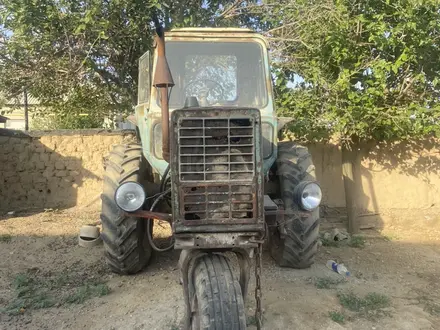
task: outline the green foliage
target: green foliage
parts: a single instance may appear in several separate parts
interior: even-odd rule
[[[332,311],[328,313],[330,317],[333,321],[338,323],[341,324],[345,322],[345,317],[342,313],[334,311]]]
[[[27,274],[18,274],[14,279],[12,285],[14,289],[15,293],[15,297],[9,304],[5,309],[5,311],[12,315],[16,315],[22,313],[27,309],[35,309],[48,308],[54,306],[55,302],[52,296],[50,296],[46,290],[40,286],[38,282]]]
[[[49,113],[40,114],[39,116],[33,116],[31,123],[31,130],[40,130],[63,129],[80,129],[95,128],[99,128],[103,126],[103,118],[97,114],[92,112],[90,114],[86,113],[75,114],[69,113],[64,113],[62,112],[56,115]]]
[[[80,304],[89,299],[93,297],[100,297],[110,294],[110,289],[106,284],[100,283],[98,284],[87,284],[79,288],[72,294],[67,297],[66,300],[67,303],[71,303]]]
[[[3,311],[14,316],[23,313],[27,310],[47,308],[73,303],[80,304],[94,297],[101,297],[110,293],[110,288],[104,282],[87,281],[84,283],[83,277],[77,278],[72,274],[61,273],[63,274],[43,276],[32,273],[20,273],[15,276],[12,283],[12,287],[14,291],[14,297],[9,303]]]
[[[256,326],[257,324],[257,318],[253,315],[249,316],[247,318],[247,326]]]
[[[364,237],[360,235],[354,235],[356,236],[352,236],[349,241],[348,244],[350,247],[359,248],[363,248],[365,245],[366,241]]]
[[[375,293],[371,293],[367,294],[364,298],[358,296],[351,292],[346,294],[342,293],[338,294],[339,302],[340,300],[341,305],[353,312],[365,312],[377,310],[384,308],[389,307],[390,303],[390,299],[386,295]]]
[[[0,236],[0,242],[9,243],[11,241],[12,237],[10,234],[3,234],[1,235]]]
[[[336,287],[337,285],[345,282],[342,278],[338,279],[327,277],[316,278],[314,285],[319,289],[331,289]]]
[[[215,1],[192,0],[188,1],[154,0],[143,1],[127,0],[104,1],[94,0],[52,0],[30,1],[4,0],[0,8],[0,91],[7,98],[13,98],[22,95],[24,88],[41,102],[41,106],[33,108],[33,117],[53,120],[53,128],[78,128],[102,126],[103,118],[115,114],[125,114],[131,110],[136,101],[138,70],[138,59],[144,52],[151,50],[154,31],[152,18],[155,13],[167,28],[178,26],[207,26],[220,24],[231,25],[233,20],[221,15],[234,1]]]
[[[382,236],[384,240],[389,241],[389,242],[392,241],[399,240],[400,238],[397,234],[393,233],[388,233],[390,234],[386,234]]]
[[[92,0],[82,1],[53,0],[29,1],[4,0],[0,9],[0,90],[8,98],[21,95],[23,88],[41,101],[42,106],[35,109],[34,118],[48,118],[47,114],[54,114],[56,119],[53,123],[56,127],[73,128],[102,126],[103,118],[117,113],[124,114],[131,110],[136,99],[138,68],[137,59],[151,47],[153,33],[152,18],[155,12],[167,28],[186,26],[245,26],[266,33],[272,44],[273,71],[275,78],[276,105],[280,115],[294,118],[289,127],[297,140],[326,141],[334,138],[346,145],[364,141],[388,141],[412,139],[440,133],[440,52],[438,40],[440,25],[440,14],[437,0],[415,1],[366,0],[278,1],[215,1],[193,0],[188,1],[154,0],[143,2],[131,0],[103,1]]]
[[[321,235],[321,241],[323,246],[330,247],[340,247],[341,243],[341,241],[335,241],[334,239],[325,237],[324,235]]]
[[[360,235],[352,235],[354,236],[347,238],[349,239],[340,240],[342,241],[335,240],[331,237],[326,237],[325,235],[321,235],[321,241],[323,246],[330,247],[342,247],[347,246],[355,248],[362,248],[365,246],[366,240],[364,236]]]
[[[391,1],[356,1],[340,0],[302,1],[277,1],[261,7],[255,12],[264,15],[272,24],[267,34],[272,38],[276,70],[277,107],[280,114],[296,118],[290,127],[297,139],[323,141],[335,138],[347,145],[361,141],[405,140],[440,133],[440,52],[438,40],[440,25],[440,14],[437,1],[409,1],[405,0]],[[293,88],[287,85],[288,81],[297,81]]]

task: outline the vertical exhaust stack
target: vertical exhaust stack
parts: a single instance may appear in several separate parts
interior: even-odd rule
[[[155,39],[157,50],[157,57],[156,68],[153,82],[153,86],[159,89],[161,104],[161,112],[162,118],[161,122],[162,134],[162,149],[163,159],[168,162],[170,157],[169,136],[169,117],[168,88],[174,86],[174,83],[165,54],[165,46],[164,33],[162,27],[157,27]]]

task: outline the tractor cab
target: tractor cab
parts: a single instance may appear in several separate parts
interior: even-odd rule
[[[260,110],[262,120],[264,167],[265,174],[275,161],[277,122],[274,112],[271,79],[269,67],[268,48],[266,40],[260,35],[248,29],[228,28],[181,28],[165,33],[166,57],[172,76],[174,85],[168,89],[169,107],[170,113],[177,109],[206,107],[231,108],[251,108]],[[139,77],[138,104],[136,111],[140,134],[144,141],[150,140],[150,143],[144,145],[144,154],[157,173],[161,176],[165,171],[167,164],[162,155],[161,132],[161,99],[159,89],[152,86],[152,80],[156,73],[158,59],[156,47],[152,59],[149,53],[144,54],[139,63]]]
[[[199,107],[214,106],[238,106],[265,109],[268,105],[270,82],[267,61],[265,61],[267,45],[260,37],[254,37],[250,30],[232,29],[207,29],[207,31],[186,29],[172,31],[166,35],[167,60],[171,70],[175,85],[170,94],[170,109],[188,106],[189,100],[197,101]],[[154,92],[153,97],[158,96]]]

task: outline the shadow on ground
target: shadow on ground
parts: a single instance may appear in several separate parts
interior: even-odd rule
[[[20,274],[27,274],[39,283],[37,287],[54,287],[47,294],[54,295],[58,304],[45,308],[28,307],[14,316],[2,311],[0,315],[0,328],[17,329],[78,329],[180,329],[184,315],[182,289],[178,283],[177,250],[154,256],[149,266],[140,274],[132,276],[122,276],[111,274],[105,264],[102,245],[88,250],[78,246],[76,234],[80,226],[94,221],[99,214],[59,212],[47,212],[24,217],[10,219],[0,222],[0,247],[2,251],[2,266],[0,270],[0,308],[4,309],[19,298],[14,282]],[[402,228],[395,227],[382,235],[372,231],[364,233],[365,243],[361,248],[324,246],[320,248],[315,264],[308,270],[296,270],[277,267],[265,251],[263,263],[263,302],[266,329],[369,329],[375,328],[408,329],[433,329],[440,320],[440,286],[437,280],[440,269],[439,261],[439,238],[426,236],[425,232],[409,232]],[[352,294],[350,299],[363,299],[369,294],[379,294],[373,297],[386,297],[389,303],[371,311],[352,311],[350,303],[343,306],[339,296]],[[325,263],[329,258],[344,263],[353,274],[348,281],[344,281],[336,274],[327,269]],[[246,309],[249,322],[249,329],[253,329],[253,316],[255,305],[253,296],[254,282],[252,278]],[[343,323],[337,324],[331,315],[343,315]],[[94,287],[99,284],[105,284],[110,289],[106,292]],[[67,273],[67,280],[59,280]]]

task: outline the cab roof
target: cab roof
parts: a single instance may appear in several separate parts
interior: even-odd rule
[[[219,40],[222,38],[240,38],[244,39],[256,38],[263,42],[268,49],[268,43],[266,39],[260,34],[248,28],[241,28],[227,27],[223,28],[201,27],[189,27],[187,28],[180,28],[172,29],[165,33],[165,37],[176,40],[180,39],[201,38],[219,38]]]
[[[217,28],[209,27],[188,27],[186,28],[176,28],[169,31],[172,32],[188,32],[195,33],[193,32],[214,33],[254,33],[254,31],[248,28],[241,28],[227,27],[223,28],[215,27]]]

